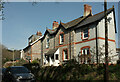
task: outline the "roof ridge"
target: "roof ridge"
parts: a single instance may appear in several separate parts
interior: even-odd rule
[[[70,21],[66,23],[63,24],[66,24],[76,20],[80,18],[83,18],[85,16],[81,16],[77,18]],[[63,22],[62,21],[62,23],[63,23]]]
[[[102,12],[100,12],[89,17],[92,17],[100,14],[104,12],[103,10]],[[107,10],[107,11],[111,9],[113,9],[113,7],[108,9]]]

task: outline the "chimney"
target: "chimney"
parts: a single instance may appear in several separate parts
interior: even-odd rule
[[[92,15],[92,7],[90,5],[86,4],[84,6],[84,16],[86,16],[90,14]]]
[[[37,31],[36,35],[41,36],[42,36],[42,33],[38,31]]]
[[[58,27],[59,26],[58,22],[54,21],[53,23],[53,27],[52,28],[54,29]]]

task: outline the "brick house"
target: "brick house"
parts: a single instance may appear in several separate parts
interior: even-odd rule
[[[43,65],[52,65],[57,66],[62,63],[67,62],[67,60],[73,59],[73,58],[77,60],[80,64],[85,63],[85,64],[90,63],[96,63],[97,57],[99,61],[99,63],[104,63],[104,58],[105,56],[103,55],[105,51],[105,29],[104,20],[105,16],[104,11],[94,15],[92,13],[92,7],[86,4],[84,6],[84,15],[78,18],[67,23],[64,23],[60,21],[60,24],[54,20],[52,29],[46,29],[46,31],[42,38],[39,39],[40,43],[39,44],[38,42],[39,46],[38,52],[40,53],[41,63]],[[109,63],[116,63],[117,59],[118,61],[118,56],[114,56],[116,55],[116,46],[115,39],[116,27],[115,14],[114,7],[111,8],[107,10],[108,28],[108,36],[109,54]],[[97,54],[98,56],[95,55]]]

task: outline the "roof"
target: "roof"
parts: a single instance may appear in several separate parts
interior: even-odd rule
[[[29,44],[31,45],[29,45],[23,49],[24,51],[34,44],[40,40],[43,36],[40,37],[36,40],[33,42]]]
[[[74,29],[82,27],[82,26],[90,24],[94,22],[98,22],[99,21],[105,17],[104,11],[103,11],[99,13],[94,15],[89,14],[88,16],[82,16],[69,22],[65,23],[60,22],[60,25],[58,26],[62,25],[65,29],[68,29],[74,27]],[[49,32],[47,33],[52,34],[56,33],[59,28],[60,27],[57,28],[53,30],[48,29],[45,31],[48,31],[44,33],[46,33]],[[114,7],[110,8],[107,10],[107,15],[113,11],[114,12]],[[116,31],[116,22],[115,24],[115,33]],[[114,13],[114,14],[115,14],[116,13]],[[115,17],[115,16],[114,15],[114,17]]]
[[[95,22],[99,22],[101,20],[105,17],[104,11],[103,11],[99,13],[94,15],[91,15],[91,13],[87,16],[82,16],[69,22],[65,23],[62,23],[60,20],[60,23],[58,27],[59,28],[54,29],[50,30],[52,29],[46,29],[44,36],[38,40],[42,39],[40,40],[43,40],[44,39],[47,33],[50,33],[48,34],[52,35],[56,34],[61,27],[62,27],[67,30],[68,29],[72,29],[70,28],[75,29],[80,28],[84,26]],[[114,15],[114,17],[115,18],[115,14],[114,7],[110,8],[107,10],[107,15],[113,11]],[[115,24],[115,32],[117,32],[116,29],[116,23],[115,19],[114,20]]]
[[[120,51],[120,48],[116,48],[117,51]]]
[[[39,38],[30,44],[31,45],[32,45],[39,41],[43,36],[40,36]]]
[[[101,12],[92,16],[90,16],[87,18],[77,26],[75,27],[78,28],[85,25],[95,22],[99,21],[105,17],[104,11],[102,12]],[[115,8],[111,8],[107,10],[107,15],[112,12],[110,11],[113,11],[114,9]]]
[[[29,45],[22,50],[24,51],[29,48],[30,48],[31,45]]]
[[[46,55],[50,55],[54,54],[57,50],[58,48],[54,49],[50,49],[47,53],[44,54]]]
[[[82,20],[86,17],[84,17],[82,16],[78,18],[67,23],[60,23],[66,28],[71,27],[77,24]]]
[[[51,29],[47,29],[47,31],[51,34],[55,33],[57,30],[57,28],[52,30]]]

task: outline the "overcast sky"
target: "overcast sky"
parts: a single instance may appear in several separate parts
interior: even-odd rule
[[[65,23],[77,18],[83,15],[84,9],[84,4],[88,4],[92,6],[92,13],[95,14],[100,12],[104,10],[104,3],[102,2],[88,2],[90,3],[84,2],[58,2],[60,3],[52,2],[43,2],[37,3],[37,4],[33,6],[32,3],[28,2],[9,2],[11,3],[6,3],[4,6],[4,14],[5,20],[3,20],[2,25],[2,43],[7,47],[10,49],[14,48],[15,49],[21,49],[25,48],[28,44],[28,39],[32,34],[36,34],[37,31],[41,31],[44,34],[47,26],[50,30],[52,27],[52,23],[53,21],[57,21],[60,22],[60,20]],[[118,17],[118,3],[116,2],[109,2],[108,4],[108,8],[111,8],[114,4],[116,16],[117,30],[118,28],[118,21],[117,23]],[[118,41],[116,38],[117,42],[117,46],[118,45]],[[118,37],[117,35],[116,37]]]

